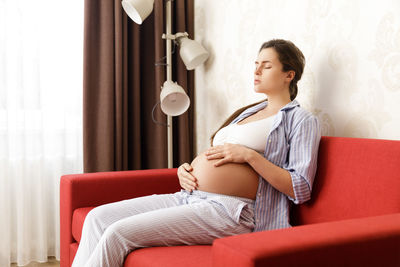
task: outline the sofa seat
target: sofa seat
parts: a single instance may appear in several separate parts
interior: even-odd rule
[[[211,246],[205,246],[199,245],[197,246],[186,246],[162,247],[155,247],[138,249],[135,253],[131,253],[125,260],[125,266],[139,266],[143,267],[150,266],[161,266],[165,267],[186,266],[200,267],[205,266],[210,266],[212,262]],[[72,235],[76,241],[80,242],[83,225],[86,215],[95,207],[85,207],[76,209],[73,214],[72,225]],[[74,243],[71,248],[74,256],[78,247],[78,243]],[[70,259],[71,263],[73,259]]]
[[[124,265],[126,267],[136,266],[145,267],[155,266],[166,267],[186,266],[197,267],[212,266],[212,246],[204,245],[197,245],[195,246],[184,246],[162,247],[156,247],[144,248],[136,250],[135,253],[130,253],[126,259]]]
[[[125,260],[124,267],[145,267],[149,266],[156,267],[156,266],[163,267],[169,267],[184,266],[197,267],[212,266],[212,246],[202,245],[195,246],[185,246],[163,247],[154,247],[138,249],[134,253],[130,253]],[[69,266],[71,266],[79,244],[75,242],[71,244],[69,248],[71,252],[69,262]]]

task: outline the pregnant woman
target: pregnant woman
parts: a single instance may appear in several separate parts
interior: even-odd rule
[[[318,148],[320,139],[320,129],[318,121],[312,114],[301,108],[295,98],[297,94],[297,84],[303,73],[305,59],[301,51],[290,41],[276,39],[265,43],[261,47],[255,62],[254,83],[254,91],[267,95],[268,99],[245,107],[235,112],[211,138],[211,147],[199,155],[190,163],[185,163],[179,167],[177,172],[182,191],[172,194],[154,195],[117,202],[100,206],[90,211],[85,220],[80,244],[72,266],[122,266],[126,255],[133,250],[141,247],[182,245],[211,244],[214,239],[244,233],[289,227],[289,210],[291,202],[298,204],[310,199],[312,186],[316,169]]]

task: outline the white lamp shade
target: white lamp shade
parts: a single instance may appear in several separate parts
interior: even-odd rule
[[[161,91],[160,96],[161,108],[164,113],[171,116],[177,116],[183,114],[187,110],[190,105],[190,100],[183,88],[176,83],[169,81],[165,81]]]
[[[153,9],[154,0],[122,0],[122,5],[124,9],[127,14],[135,23],[140,24],[149,16]]]
[[[179,39],[180,45],[180,55],[187,69],[188,70],[192,70],[206,61],[209,55],[209,54],[204,48],[204,47],[197,42],[186,37]]]

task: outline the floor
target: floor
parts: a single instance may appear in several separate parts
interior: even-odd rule
[[[53,257],[51,257],[47,260],[49,261],[45,263],[31,262],[30,264],[26,265],[23,266],[25,267],[59,267],[60,265],[59,261],[58,261]],[[17,264],[12,264],[11,267],[17,267]]]

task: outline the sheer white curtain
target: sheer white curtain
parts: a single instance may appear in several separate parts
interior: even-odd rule
[[[31,261],[47,261],[47,256],[56,256],[59,260],[59,179],[62,174],[82,172],[82,107],[83,17],[83,0],[62,1],[58,0],[0,0],[0,266],[9,266],[11,261],[23,265]]]

